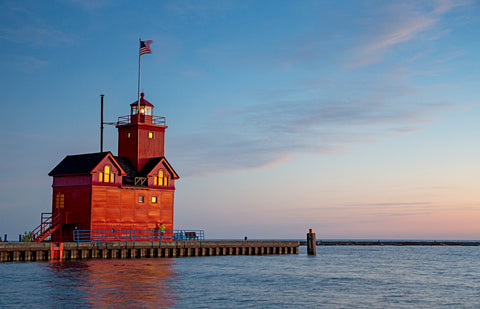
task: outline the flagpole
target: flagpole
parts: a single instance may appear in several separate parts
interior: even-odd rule
[[[140,81],[141,63],[141,56],[140,52],[141,42],[141,38],[139,38],[139,51],[138,49],[139,57],[139,61],[138,78],[138,90],[137,97],[138,101],[137,118],[137,122],[139,121],[140,113]]]

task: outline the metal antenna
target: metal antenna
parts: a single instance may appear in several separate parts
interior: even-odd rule
[[[103,115],[104,103],[103,98],[104,100],[104,95],[102,94],[100,95],[101,99],[101,114],[100,137],[100,152],[103,152],[103,130],[104,128],[103,123],[104,125],[103,119]]]

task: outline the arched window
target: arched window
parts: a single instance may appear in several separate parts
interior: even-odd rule
[[[109,165],[105,165],[104,170],[105,171],[99,172],[99,182],[114,183],[115,181],[115,173],[112,173]]]
[[[159,170],[158,175],[154,176],[154,185],[159,186],[168,186],[168,178],[164,172],[163,170]]]
[[[110,182],[110,166],[106,165],[104,169],[104,182],[108,182],[106,183]]]

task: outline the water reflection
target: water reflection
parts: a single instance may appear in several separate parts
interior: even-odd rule
[[[61,303],[66,300],[64,296],[68,296],[68,305],[77,305],[89,307],[95,307],[162,308],[169,307],[175,304],[175,294],[171,283],[176,280],[177,275],[174,267],[175,259],[165,259],[141,259],[123,260],[117,259],[105,260],[68,261],[50,263],[48,267],[53,274],[54,279],[50,281],[53,290],[57,290],[56,295],[50,295],[55,299],[57,304]]]

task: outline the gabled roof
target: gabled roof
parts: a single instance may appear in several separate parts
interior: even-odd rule
[[[111,152],[98,152],[100,153],[95,153],[76,155],[70,155],[65,157],[48,175],[50,176],[65,175],[86,174],[90,174],[106,157],[110,157],[110,158],[120,169],[122,173],[126,173],[125,171],[112,154]]]
[[[174,179],[179,179],[179,176],[168,162],[165,157],[157,157],[155,158],[151,158],[138,173],[139,178],[140,177],[147,177],[157,166],[161,164],[165,166],[170,172],[172,175]]]
[[[100,153],[95,153],[76,155],[71,155],[67,156],[48,174],[49,176],[70,175],[74,175],[89,174],[93,172],[101,162],[107,158],[109,158],[120,170],[121,175],[132,179],[136,177],[148,177],[151,172],[156,169],[159,164],[165,166],[172,175],[174,179],[178,179],[179,177],[172,167],[168,162],[165,157],[161,157],[151,158],[137,174],[135,169],[129,159],[124,157],[114,157],[111,152],[98,152]]]

